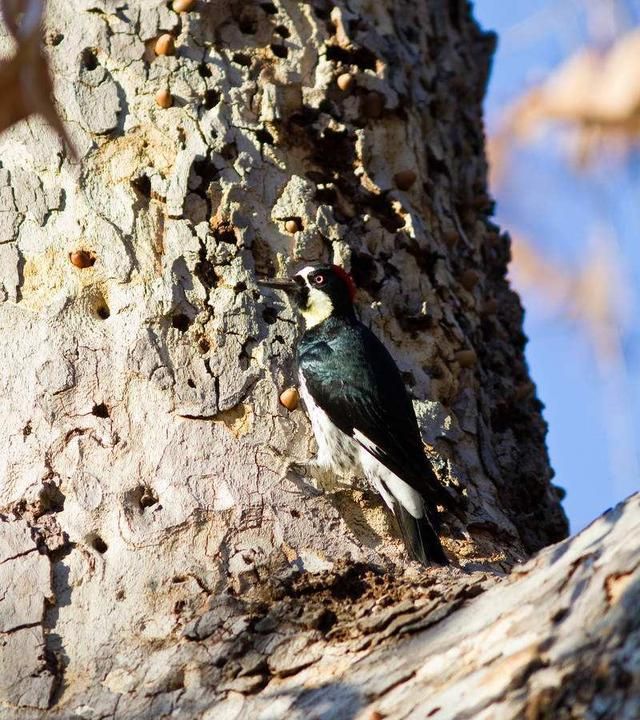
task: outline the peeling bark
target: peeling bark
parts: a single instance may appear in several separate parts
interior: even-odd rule
[[[33,117],[0,136],[0,309],[3,415],[0,563],[0,702],[7,717],[25,718],[236,717],[353,717],[378,702],[389,716],[407,717],[436,692],[460,696],[459,678],[444,673],[448,655],[479,674],[513,652],[496,639],[496,658],[486,655],[499,606],[522,612],[523,573],[551,579],[566,566],[549,551],[506,580],[504,573],[568,532],[544,445],[545,426],[524,359],[521,306],[505,279],[510,240],[491,222],[480,108],[495,39],[479,30],[463,2],[294,3],[199,2],[180,15],[158,0],[118,5],[106,0],[50,1],[45,31],[58,108],[81,162],[69,157],[56,134]],[[255,275],[286,273],[298,263],[319,259],[342,262],[356,277],[361,316],[390,347],[412,392],[425,443],[440,479],[468,501],[464,518],[443,514],[443,541],[457,567],[422,571],[411,565],[380,498],[352,478],[331,479],[319,493],[294,469],[315,454],[309,424],[302,410],[287,411],[277,399],[293,379],[293,354],[301,325],[283,299],[258,292]],[[539,653],[523,646],[512,667],[525,703]],[[625,605],[630,568],[621,563],[606,582],[607,597]],[[449,635],[434,681],[427,651],[445,627]],[[157,38],[169,32],[175,39],[175,54],[155,54]],[[466,623],[478,629],[483,645],[459,635]],[[495,698],[482,694],[482,712],[508,690],[497,685]],[[533,641],[544,644],[552,626],[540,626]]]

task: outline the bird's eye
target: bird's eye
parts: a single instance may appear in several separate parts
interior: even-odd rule
[[[318,274],[314,276],[313,281],[316,285],[320,285],[319,286],[324,284],[325,280],[324,276],[322,274]]]

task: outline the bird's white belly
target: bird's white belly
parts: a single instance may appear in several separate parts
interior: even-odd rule
[[[344,475],[350,473],[366,477],[383,499],[389,508],[393,511],[395,502],[399,502],[412,516],[418,518],[424,515],[424,504],[421,495],[378,460],[366,447],[377,450],[367,438],[356,430],[355,434],[357,439],[352,438],[342,431],[331,421],[326,412],[317,405],[308,391],[303,375],[299,372],[300,392],[309,416],[318,447],[317,464],[321,467],[332,470]]]
[[[325,469],[331,469],[342,474],[353,473],[363,473],[359,461],[359,445],[332,422],[326,413],[315,402],[308,391],[302,373],[299,373],[300,392],[309,416],[318,447],[317,464]]]

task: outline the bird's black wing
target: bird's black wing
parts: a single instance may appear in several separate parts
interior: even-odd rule
[[[325,332],[324,337],[300,345],[299,365],[310,393],[315,401],[337,427],[353,438],[385,466],[428,500],[451,506],[453,500],[437,479],[424,453],[413,406],[407,394],[400,372],[388,351],[370,330],[360,323],[355,323],[333,335]]]

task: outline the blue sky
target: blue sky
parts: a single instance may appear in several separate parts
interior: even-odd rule
[[[566,489],[567,497],[564,503],[573,531],[577,531],[615,503],[638,489],[638,439],[640,428],[640,331],[638,294],[636,290],[640,276],[640,156],[637,151],[620,162],[604,156],[585,173],[577,172],[567,160],[562,133],[552,131],[514,154],[507,181],[493,191],[497,201],[496,219],[504,229],[522,234],[546,257],[569,272],[582,266],[588,254],[590,239],[596,229],[605,227],[615,240],[620,276],[611,280],[625,289],[623,297],[626,320],[623,335],[623,362],[619,367],[600,364],[595,347],[581,323],[556,312],[550,312],[539,289],[520,288],[526,310],[525,330],[530,339],[526,355],[549,425],[548,445],[558,484]],[[496,130],[506,107],[586,43],[606,48],[607,36],[597,24],[601,17],[594,14],[594,7],[605,0],[477,0],[474,4],[475,15],[483,28],[497,31],[499,38],[485,109],[488,133]],[[618,6],[626,28],[640,22],[640,0],[618,0]]]

